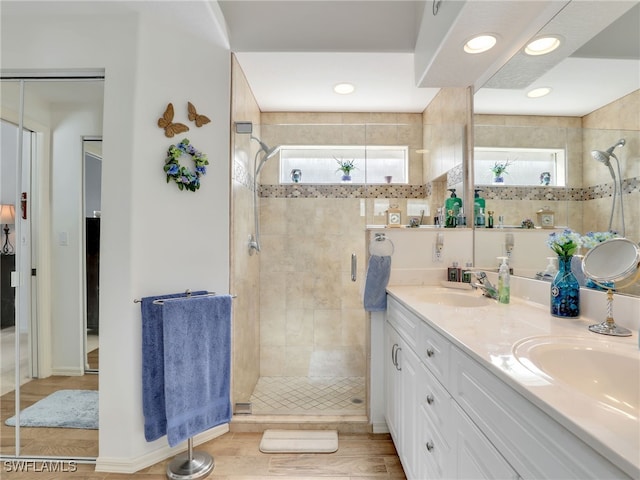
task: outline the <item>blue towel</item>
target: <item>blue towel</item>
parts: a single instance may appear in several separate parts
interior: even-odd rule
[[[163,306],[165,394],[168,442],[171,447],[199,433],[221,424],[228,423],[231,418],[230,383],[231,297],[227,295],[218,295],[165,301]]]
[[[183,297],[184,293],[141,298],[142,321],[142,398],[145,423],[144,427],[146,441],[152,441],[166,435],[166,416],[164,386],[164,349],[162,315],[162,305],[154,305],[153,300]],[[208,293],[205,291],[193,292],[194,295]]]
[[[386,289],[390,276],[391,256],[384,256],[370,255],[366,278],[364,294],[364,308],[368,311],[385,311],[387,306]]]

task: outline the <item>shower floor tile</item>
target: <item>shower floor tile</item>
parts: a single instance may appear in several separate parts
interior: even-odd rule
[[[366,393],[364,377],[260,377],[251,397],[252,409],[252,414],[267,415],[279,414],[288,415],[296,414],[319,415],[366,415]]]

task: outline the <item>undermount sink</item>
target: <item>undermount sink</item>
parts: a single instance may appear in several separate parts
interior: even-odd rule
[[[537,374],[542,374],[552,381],[564,384],[612,408],[631,416],[637,420],[640,409],[640,351],[618,348],[617,343],[577,337],[534,337],[515,344],[513,351],[518,361],[529,370]]]
[[[491,299],[486,297],[471,293],[441,292],[425,292],[417,295],[417,299],[423,302],[458,307],[479,307],[491,304]]]

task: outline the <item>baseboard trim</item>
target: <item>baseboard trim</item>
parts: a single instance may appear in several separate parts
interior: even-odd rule
[[[139,457],[131,458],[111,458],[99,456],[96,461],[95,471],[99,472],[122,473],[131,474],[153,465],[185,451],[186,443],[172,448],[167,445],[157,450],[148,453]],[[193,444],[196,446],[229,432],[229,424],[224,424],[197,435],[193,439]]]
[[[385,421],[380,423],[373,423],[372,425],[373,429],[373,433],[376,434],[389,433],[389,430],[387,425]]]
[[[53,368],[50,375],[59,376],[80,376],[84,375],[84,370],[74,367],[69,367],[65,368]]]

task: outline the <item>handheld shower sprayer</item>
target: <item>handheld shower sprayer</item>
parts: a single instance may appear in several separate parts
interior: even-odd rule
[[[621,233],[624,238],[625,234],[624,208],[622,198],[621,173],[619,161],[617,157],[614,153],[615,148],[624,146],[626,144],[626,140],[624,138],[619,140],[605,151],[597,150],[591,151],[592,158],[597,161],[602,163],[607,166],[614,182],[614,192],[612,198],[613,202],[610,216],[609,227],[610,232],[612,229],[612,223],[615,209],[616,197],[619,196],[622,224],[622,229]],[[618,172],[618,176],[617,179],[613,167],[610,160],[612,156],[615,159]]]
[[[280,146],[270,147],[258,138],[252,134],[253,130],[253,126],[251,122],[246,121],[244,122],[235,122],[235,130],[237,134],[246,134],[250,135],[250,139],[254,140],[258,143],[260,147],[256,153],[254,159],[253,194],[254,226],[255,234],[250,236],[249,243],[249,254],[252,255],[254,251],[260,253],[260,232],[258,204],[258,177],[266,162],[276,154],[280,150]],[[258,160],[261,152],[263,153],[262,158]]]

